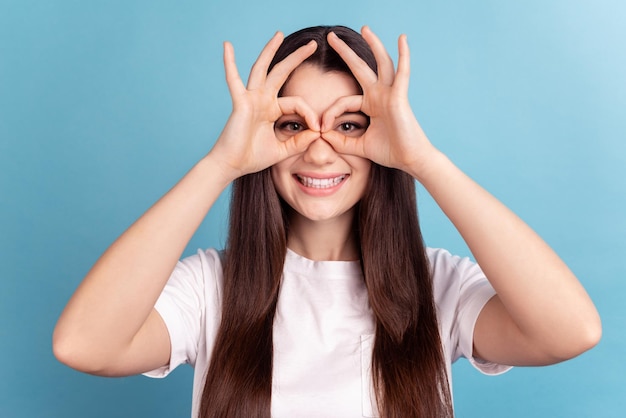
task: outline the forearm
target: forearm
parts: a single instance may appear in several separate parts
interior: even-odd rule
[[[97,355],[107,353],[113,356],[127,347],[146,320],[188,242],[219,195],[231,180],[220,169],[209,155],[192,168],[181,181],[157,202],[111,245],[92,268],[68,303],[57,324],[55,331],[55,345],[71,346],[73,352]]]
[[[587,343],[588,334],[599,327],[599,319],[594,306],[584,289],[570,270],[556,254],[535,232],[510,210],[462,172],[442,154],[435,151],[428,164],[420,168],[420,172],[413,173],[433,197],[461,234],[492,285],[511,319],[522,334],[555,356],[566,352],[568,346]]]
[[[474,342],[489,350],[484,359],[510,359],[519,363],[544,363],[582,351],[596,342],[600,331],[599,319],[595,308],[583,288],[569,269],[541,238],[512,212],[463,173],[432,145],[422,130],[409,105],[408,92],[410,70],[408,45],[405,37],[400,37],[398,44],[398,66],[394,67],[379,39],[367,29],[362,34],[375,53],[378,66],[377,74],[344,43],[336,37],[329,37],[329,43],[348,65],[364,90],[362,96],[338,102],[327,111],[326,120],[346,112],[360,111],[370,117],[369,127],[362,136],[352,137],[331,131],[327,122],[322,125],[323,137],[337,152],[367,158],[380,165],[405,171],[418,180],[430,193],[461,234],[498,294],[482,309],[475,327]],[[530,355],[526,355],[522,347],[540,347]]]

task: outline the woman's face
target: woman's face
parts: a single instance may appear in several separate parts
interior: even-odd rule
[[[330,220],[344,218],[351,220],[354,206],[362,198],[367,182],[372,161],[355,156],[338,154],[329,143],[320,137],[313,142],[303,154],[293,156],[271,167],[271,174],[276,188],[281,197],[300,215],[314,221]],[[323,113],[340,97],[360,94],[360,88],[352,76],[341,72],[325,72],[317,66],[310,64],[303,64],[294,71],[283,89],[283,96],[297,96],[303,99],[321,121]],[[360,136],[364,133],[368,123],[367,117],[361,113],[345,113],[335,119],[334,127],[346,135]],[[287,138],[306,127],[305,119],[298,115],[284,115],[274,124],[277,138]]]

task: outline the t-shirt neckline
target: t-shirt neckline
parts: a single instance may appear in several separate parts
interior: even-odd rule
[[[303,256],[288,248],[287,249],[285,264],[285,269],[297,273],[314,274],[320,277],[341,277],[339,276],[362,278],[362,273],[360,261],[320,261],[312,260]]]

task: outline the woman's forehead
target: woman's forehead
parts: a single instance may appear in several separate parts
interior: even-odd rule
[[[320,106],[324,109],[341,97],[360,94],[360,88],[357,82],[352,75],[344,72],[334,71],[327,71],[318,66],[305,63],[296,68],[282,89],[282,96],[298,96],[303,98],[307,104],[315,109]]]

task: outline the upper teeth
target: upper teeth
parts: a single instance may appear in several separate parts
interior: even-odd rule
[[[298,175],[296,176],[302,184],[308,187],[319,188],[327,188],[335,186],[340,183],[347,176],[343,175],[333,178],[325,178],[321,179],[319,178],[315,178]]]

